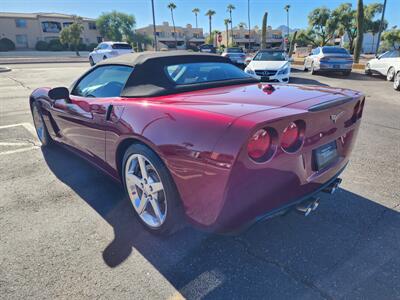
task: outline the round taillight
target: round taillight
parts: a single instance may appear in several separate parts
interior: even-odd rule
[[[299,139],[300,133],[298,126],[293,122],[292,122],[284,129],[281,140],[281,145],[283,149],[287,150],[294,146]]]
[[[248,154],[252,159],[257,160],[261,159],[266,154],[269,149],[271,145],[271,138],[268,132],[264,129],[259,129],[261,130],[256,131],[250,139],[248,143],[247,148]]]

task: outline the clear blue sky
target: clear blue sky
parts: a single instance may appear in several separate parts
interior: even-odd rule
[[[72,14],[77,14],[82,16],[95,18],[103,12],[114,10],[132,14],[136,17],[137,27],[145,26],[151,23],[152,21],[150,0],[36,0],[0,0],[0,11],[13,12],[56,12]],[[268,24],[275,28],[282,24],[286,24],[286,15],[283,9],[284,5],[291,4],[290,17],[290,28],[303,28],[307,27],[307,16],[311,10],[319,6],[325,6],[329,8],[336,8],[340,3],[347,2],[351,2],[355,8],[357,0],[325,0],[321,1],[315,0],[250,0],[251,6],[250,12],[251,16],[251,26],[260,25],[264,11],[269,11]],[[176,25],[184,26],[188,23],[194,24],[195,20],[193,13],[191,12],[194,7],[200,8],[201,12],[199,16],[199,25],[208,31],[208,20],[204,13],[209,9],[215,10],[216,14],[213,20],[213,29],[224,29],[223,19],[228,17],[226,10],[227,4],[231,3],[237,7],[233,14],[233,21],[235,26],[241,21],[247,23],[247,0],[172,0],[178,6],[175,12],[175,19]],[[394,25],[400,26],[400,0],[387,0],[386,18],[390,27]],[[155,0],[156,19],[157,25],[163,21],[170,21],[170,13],[167,8],[167,4],[172,1],[170,0]],[[364,4],[379,2],[383,3],[383,0],[364,0]]]

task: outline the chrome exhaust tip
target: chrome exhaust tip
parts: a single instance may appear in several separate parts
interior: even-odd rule
[[[336,192],[339,187],[340,183],[341,185],[342,179],[340,178],[336,178],[329,186],[324,189],[323,188],[323,192],[330,194],[332,194]]]
[[[318,208],[320,200],[318,199],[320,198],[312,198],[310,199],[298,204],[296,207],[296,211],[301,214],[305,216],[311,215],[310,214],[311,212],[316,210]]]

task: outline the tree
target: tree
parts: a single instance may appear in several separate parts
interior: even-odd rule
[[[199,8],[195,8],[191,11],[195,14],[196,26],[197,29],[198,27],[198,14],[200,13],[200,9]]]
[[[224,19],[224,23],[226,28],[226,46],[229,47],[229,29],[230,19]]]
[[[96,24],[99,31],[102,36],[108,40],[116,41],[120,41],[125,40],[131,35],[133,30],[136,23],[135,16],[122,13],[115,11],[110,12],[112,13],[104,13],[97,19]]]
[[[136,44],[137,51],[144,51],[147,45],[151,45],[153,42],[153,38],[150,36],[144,34],[136,33],[132,33],[131,36],[128,37],[128,42],[132,44]]]
[[[363,0],[358,0],[357,11],[357,34],[356,43],[354,51],[354,62],[358,64],[360,56],[362,49],[363,38],[364,32],[364,27],[363,29],[364,23],[364,9]]]
[[[313,30],[309,29],[305,30],[301,30],[299,31],[297,36],[296,41],[297,46],[304,47],[311,45],[314,47],[316,47],[320,46],[320,43],[318,39]]]
[[[233,24],[232,15],[232,11],[236,9],[234,5],[233,4],[229,4],[227,7],[227,12],[229,12],[230,19],[230,23],[231,37],[231,43],[234,44],[233,37]]]
[[[337,22],[336,18],[333,18],[331,12],[328,8],[323,7],[314,9],[309,15],[308,18],[309,25],[310,27],[308,31],[308,35],[313,35],[317,40],[317,45],[324,46],[334,37],[335,31],[337,28]]]
[[[298,31],[295,31],[291,39],[289,50],[288,56],[290,57],[288,58],[291,58],[294,50],[294,45],[296,42],[297,35]],[[289,37],[288,38],[289,40]]]
[[[400,29],[397,29],[396,27],[391,30],[387,31],[382,34],[382,40],[386,43],[387,43],[390,48],[392,48],[396,49],[396,44],[397,46],[397,48],[400,49]]]
[[[72,46],[75,50],[77,56],[80,56],[78,47],[81,41],[81,35],[84,29],[83,25],[82,24],[82,18],[75,16],[74,15],[73,21],[74,22],[67,27],[64,27],[60,33],[60,42],[67,45]]]
[[[267,45],[267,24],[268,12],[265,12],[263,17],[262,24],[262,28],[261,45],[261,49],[266,49]]]
[[[173,33],[175,40],[175,48],[177,49],[178,44],[177,39],[176,29],[174,19],[173,10],[176,9],[176,5],[172,2],[167,5],[168,9],[170,9],[171,13],[171,16],[173,25],[174,35]]]
[[[364,31],[366,32],[370,32],[372,35],[372,45],[376,46],[375,45],[375,38],[376,34],[378,34],[380,29],[381,21],[379,18],[377,21],[376,16],[377,14],[381,14],[383,10],[383,5],[379,3],[374,3],[367,5],[364,10],[364,15],[365,19],[364,26]],[[384,19],[383,22],[382,30],[386,30],[388,26],[388,22]]]
[[[356,16],[356,11],[352,9],[352,4],[348,3],[343,3],[332,12],[332,17],[337,21],[338,25],[338,33],[342,36],[345,32],[349,40],[349,45],[350,53],[354,53],[354,42],[357,35]]]
[[[217,13],[213,10],[208,10],[205,15],[209,17],[209,31],[210,37],[212,40],[212,17]]]

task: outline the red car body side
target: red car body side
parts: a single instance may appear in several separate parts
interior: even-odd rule
[[[134,140],[144,143],[156,152],[168,167],[181,198],[186,215],[195,224],[208,228],[234,228],[291,203],[318,190],[333,178],[346,166],[358,132],[361,115],[354,117],[355,107],[362,101],[363,95],[353,91],[321,87],[309,87],[276,85],[271,90],[260,84],[245,84],[149,98],[116,98],[87,100],[72,96],[73,113],[58,112],[47,96],[48,89],[38,89],[31,96],[41,102],[45,122],[53,139],[70,146],[115,178],[120,178],[121,162],[124,147]],[[257,163],[249,158],[246,148],[247,142],[256,129],[272,127],[278,133],[273,141],[274,153],[268,161]],[[303,145],[297,152],[289,153],[279,146],[282,133],[289,123],[298,120],[305,123]],[[315,169],[312,150],[336,140],[339,159],[322,170]],[[345,103],[314,112],[308,111],[310,107],[336,99],[342,97],[353,98]],[[341,117],[334,121],[331,116],[336,114]]]

